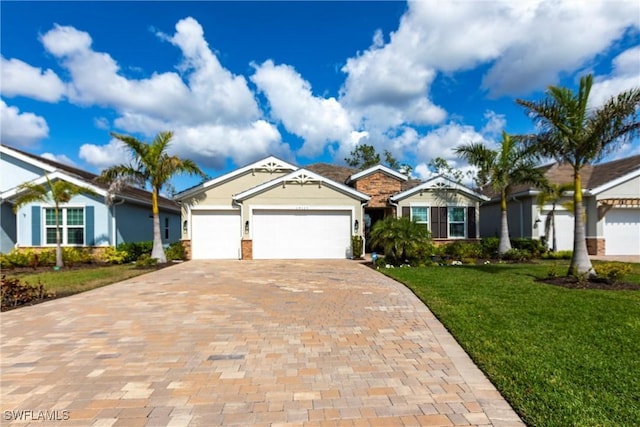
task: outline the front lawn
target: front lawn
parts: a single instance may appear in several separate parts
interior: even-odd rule
[[[404,283],[431,309],[501,392],[529,426],[637,426],[640,419],[640,290],[603,290],[569,289],[534,281],[549,274],[550,262],[535,264],[496,264],[472,266],[445,266],[439,267],[380,269],[386,274]],[[640,284],[640,264],[632,264],[634,272],[625,279]],[[563,273],[569,264],[555,262]]]

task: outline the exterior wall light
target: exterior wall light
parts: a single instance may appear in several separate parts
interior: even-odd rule
[[[188,230],[188,222],[189,221],[185,220],[184,219],[182,229],[184,234],[187,234]]]
[[[354,222],[354,230],[356,234],[359,230],[359,221],[356,219]]]
[[[249,232],[249,221],[247,221],[249,220],[245,221],[244,230],[245,234],[248,234]]]

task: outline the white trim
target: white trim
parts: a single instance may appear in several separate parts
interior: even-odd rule
[[[89,188],[99,195],[104,197],[107,193],[106,190],[100,188],[83,180],[71,176],[65,173],[56,170],[52,174],[44,175],[28,182],[35,185],[42,185],[47,182],[47,176],[51,182],[52,180],[58,179],[72,183],[80,187]],[[6,200],[23,192],[25,189],[20,186],[17,186],[2,193],[2,199]]]
[[[241,202],[255,195],[268,190],[282,184],[299,185],[303,185],[307,183],[317,183],[320,185],[326,185],[336,190],[344,193],[362,201],[366,201],[370,200],[370,196],[355,190],[349,187],[307,170],[303,167],[288,174],[262,184],[253,188],[232,196],[234,201]]]
[[[247,172],[254,170],[265,170],[273,172],[290,170],[288,171],[294,171],[300,168],[274,156],[268,156],[268,157],[235,170],[221,176],[200,184],[196,186],[178,193],[174,196],[174,200],[183,200],[203,191],[205,191],[220,184],[228,181]]]
[[[195,206],[191,206],[190,209],[192,211],[213,210],[219,211],[221,210],[238,211],[242,211],[237,207],[232,206],[228,205],[197,205]]]
[[[12,156],[17,159],[29,164],[42,169],[47,172],[52,172],[57,171],[55,167],[51,165],[20,153],[5,145],[0,145],[0,152]]]
[[[456,190],[480,201],[489,201],[490,198],[482,194],[476,192],[443,176],[439,176],[428,180],[419,185],[390,197],[391,200],[397,202],[421,191],[429,191],[446,189],[449,190]],[[438,188],[434,186],[439,184],[447,186],[446,187]]]
[[[468,229],[468,208],[469,206],[447,205],[447,239],[467,239]],[[459,208],[463,209],[464,218],[462,222],[464,226],[463,232],[463,236],[451,236],[451,229],[450,227],[452,223],[449,219],[449,217],[452,208]],[[454,221],[453,224],[459,224],[461,221]]]
[[[349,177],[346,182],[349,183],[374,173],[377,172],[381,172],[403,181],[407,181],[409,177],[388,167],[380,164],[377,165],[369,168],[354,174]]]
[[[87,247],[86,225],[87,223],[87,205],[72,204],[70,205],[65,204],[59,207],[61,223],[60,222],[61,235],[62,239],[61,246],[66,247]],[[83,222],[82,226],[83,234],[83,244],[68,244],[68,236],[66,232],[69,228],[67,221],[67,209],[83,209]],[[47,228],[56,228],[55,224],[47,226],[46,221],[46,210],[48,209],[55,210],[55,205],[46,204],[48,205],[39,205],[41,212],[40,231],[41,237],[40,242],[42,247],[53,247],[57,246],[57,243],[47,243]],[[81,228],[78,226],[71,226],[71,228]]]
[[[635,178],[640,176],[640,168],[637,169],[626,174],[620,177],[606,183],[598,187],[584,191],[582,191],[588,195],[597,195],[600,193],[610,189],[627,181]]]

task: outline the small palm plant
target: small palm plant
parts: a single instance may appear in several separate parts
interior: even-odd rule
[[[552,235],[551,244],[551,248],[552,252],[557,252],[557,238],[555,216],[558,202],[569,192],[573,189],[573,183],[567,183],[561,184],[549,183],[543,187],[543,188],[539,194],[537,200],[538,205],[542,207],[549,202],[551,205],[551,209],[545,220],[545,235],[547,239],[549,243],[549,236]]]
[[[15,201],[13,211],[17,212],[22,206],[37,202],[52,204],[54,207],[54,211],[56,231],[56,267],[60,268],[64,266],[62,251],[62,238],[60,224],[60,205],[67,203],[75,196],[83,194],[88,195],[97,195],[94,191],[89,188],[76,185],[67,181],[59,180],[52,182],[46,174],[47,185],[43,184],[25,183],[20,186],[19,196]]]
[[[432,246],[430,233],[424,225],[411,220],[406,217],[396,218],[389,216],[378,222],[373,226],[370,237],[372,245],[382,247],[384,251],[386,260],[393,264],[398,264],[418,258],[419,254]]]

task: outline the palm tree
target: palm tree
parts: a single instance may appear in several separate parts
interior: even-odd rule
[[[40,202],[54,205],[54,209],[56,232],[56,267],[60,268],[64,266],[62,251],[62,240],[60,224],[60,205],[69,202],[74,196],[82,194],[91,195],[97,195],[94,191],[86,187],[82,187],[66,181],[60,180],[52,182],[46,174],[47,184],[25,183],[19,186],[19,195],[16,200],[13,209],[15,214],[23,205]]]
[[[501,223],[500,240],[498,250],[499,256],[511,249],[508,226],[507,211],[507,202],[513,185],[527,183],[539,185],[544,182],[544,176],[540,169],[535,166],[537,158],[534,151],[530,149],[525,149],[522,145],[517,143],[516,139],[503,131],[499,150],[494,150],[481,143],[470,143],[459,146],[454,149],[455,153],[470,164],[478,168],[477,182],[481,187],[489,184],[493,190],[500,194]]]
[[[549,235],[552,234],[551,245],[552,252],[557,252],[557,238],[555,218],[556,207],[558,203],[567,193],[573,189],[573,183],[567,183],[559,184],[549,183],[543,187],[537,198],[537,204],[540,206],[550,203],[552,207],[545,221],[545,234],[548,244],[549,242]]]
[[[419,255],[421,251],[425,251],[431,247],[431,237],[430,233],[424,225],[411,220],[407,217],[396,218],[392,216],[388,216],[382,220],[375,223],[372,229],[370,238],[372,246],[379,246],[383,248],[385,255],[385,260],[392,264],[399,264],[408,261],[415,260]]]
[[[132,156],[132,163],[117,165],[104,170],[98,178],[100,182],[111,184],[115,182],[121,182],[136,185],[144,188],[147,184],[151,186],[153,222],[153,247],[151,257],[157,259],[159,263],[165,263],[166,259],[161,238],[158,198],[162,189],[175,174],[184,173],[205,177],[205,175],[193,161],[182,159],[174,155],[170,156],[166,151],[173,136],[173,132],[166,131],[158,133],[150,144],[144,143],[131,136],[111,133],[113,137],[121,141],[130,149]]]
[[[581,172],[583,167],[599,160],[621,144],[637,135],[640,128],[638,120],[638,109],[640,105],[640,88],[635,88],[621,93],[607,100],[603,105],[596,107],[589,107],[589,97],[594,77],[590,74],[581,78],[577,93],[568,88],[559,86],[550,86],[544,99],[537,101],[515,100],[519,105],[523,106],[539,130],[538,134],[529,136],[525,141],[528,146],[537,149],[541,155],[551,157],[562,163],[570,164],[573,170],[574,210],[574,248],[569,270],[569,275],[595,275],[586,247]]]

